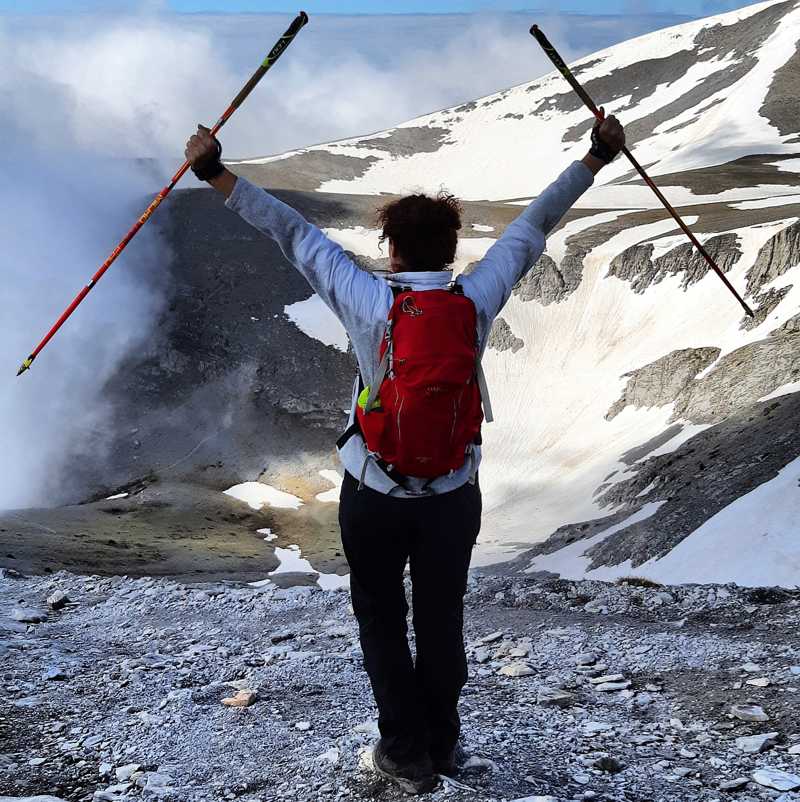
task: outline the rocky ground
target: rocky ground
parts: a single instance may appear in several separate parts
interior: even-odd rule
[[[28,578],[5,569],[0,582],[0,801],[47,795],[70,802],[151,799],[184,802],[294,800],[397,800],[402,795],[368,769],[367,748],[377,735],[373,708],[347,592],[224,583],[186,584],[159,578],[80,576],[63,572]],[[471,675],[462,702],[465,742],[472,759],[454,782],[444,782],[427,799],[577,801],[800,800],[800,661],[800,592],[715,586],[666,587],[472,575],[465,604]],[[242,708],[224,703],[237,698]]]

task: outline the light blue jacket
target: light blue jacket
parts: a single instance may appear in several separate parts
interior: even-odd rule
[[[387,280],[359,268],[338,245],[296,211],[270,194],[240,177],[225,205],[246,221],[276,241],[287,258],[303,275],[315,291],[343,324],[349,335],[365,385],[370,384],[378,368],[379,347],[394,296]],[[469,274],[458,278],[465,295],[475,303],[481,354],[485,350],[492,324],[509,298],[514,286],[538,260],[545,248],[546,235],[555,227],[565,213],[593,183],[593,174],[581,161],[575,161],[515,219]],[[454,490],[468,481],[474,481],[481,458],[480,446],[472,446],[463,468],[432,481],[410,478],[405,488],[395,483],[370,459],[362,437],[354,436],[338,451],[344,468],[374,490],[394,496],[412,498],[424,492],[442,493]],[[445,287],[452,279],[452,270],[396,273],[390,277],[391,284],[421,290]],[[355,392],[348,425],[354,420]]]

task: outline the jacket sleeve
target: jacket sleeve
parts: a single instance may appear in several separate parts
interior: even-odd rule
[[[266,191],[239,177],[225,205],[258,230],[275,240],[286,257],[308,281],[311,286],[350,332],[351,326],[373,318],[391,293],[387,284],[357,266],[347,255],[341,246],[331,240],[318,228],[304,219],[301,214]]]
[[[497,316],[509,298],[514,286],[535,264],[545,249],[546,237],[567,211],[592,184],[594,179],[593,174],[583,162],[575,161],[509,225],[503,234],[478,263],[470,274],[459,279],[467,294],[492,321]]]

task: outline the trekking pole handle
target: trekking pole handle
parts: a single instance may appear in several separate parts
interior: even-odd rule
[[[577,80],[567,65],[541,29],[535,24],[530,28],[530,33],[537,41],[558,70],[570,85],[583,102],[599,121],[604,121],[604,116],[592,99]]]
[[[298,15],[288,29],[285,35],[289,36],[293,36],[297,34],[303,26],[309,22],[309,18],[305,11],[300,11]]]

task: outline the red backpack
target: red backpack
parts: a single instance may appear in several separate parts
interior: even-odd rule
[[[480,430],[483,417],[482,396],[488,422],[492,419],[480,361],[475,306],[456,282],[448,288],[414,292],[408,287],[392,288],[395,296],[380,349],[380,365],[372,386],[362,392],[356,409],[357,423],[368,448],[383,469],[391,475],[434,478],[462,468],[468,444],[480,442]]]

